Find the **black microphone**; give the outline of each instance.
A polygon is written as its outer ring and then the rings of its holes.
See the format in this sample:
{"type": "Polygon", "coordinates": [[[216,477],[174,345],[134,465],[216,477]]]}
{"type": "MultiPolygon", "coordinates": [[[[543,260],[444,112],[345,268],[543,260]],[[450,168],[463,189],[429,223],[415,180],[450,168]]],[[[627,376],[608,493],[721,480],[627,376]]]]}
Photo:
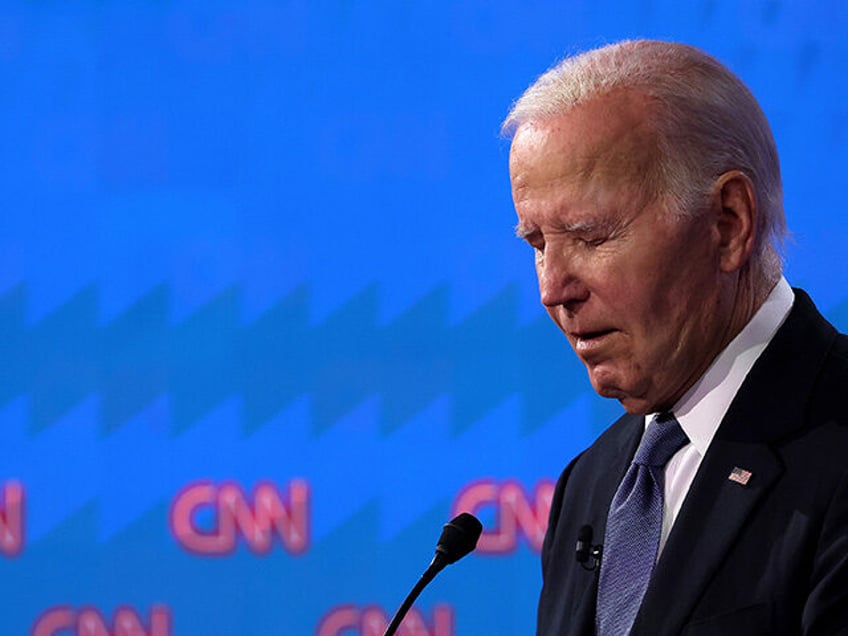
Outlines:
{"type": "Polygon", "coordinates": [[[596,569],[600,564],[602,553],[602,545],[592,545],[593,529],[591,525],[584,525],[579,528],[576,545],[575,552],[576,561],[585,569],[591,571],[596,569]],[[591,556],[592,562],[587,564],[591,556]]]}
{"type": "Polygon", "coordinates": [[[591,543],[593,535],[593,528],[589,525],[582,525],[578,532],[575,554],[575,557],[578,563],[585,564],[589,557],[591,548],[591,543]]]}
{"type": "Polygon", "coordinates": [[[406,614],[423,589],[444,567],[457,561],[473,551],[482,532],[482,524],[478,519],[469,513],[463,512],[445,525],[437,544],[434,558],[415,586],[399,608],[385,631],[384,636],[392,636],[397,630],[406,614]]]}

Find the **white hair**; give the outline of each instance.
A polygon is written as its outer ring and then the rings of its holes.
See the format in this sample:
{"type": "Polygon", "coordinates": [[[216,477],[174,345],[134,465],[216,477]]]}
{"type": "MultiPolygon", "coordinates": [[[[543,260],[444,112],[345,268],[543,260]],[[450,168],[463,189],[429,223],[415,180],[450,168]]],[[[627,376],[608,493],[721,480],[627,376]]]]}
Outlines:
{"type": "Polygon", "coordinates": [[[719,175],[735,169],[748,176],[753,184],[758,208],[756,241],[752,262],[768,279],[776,279],[781,270],[780,248],[786,233],[779,161],[775,144],[767,119],[755,98],[741,80],[714,58],[691,46],[659,41],[639,40],[620,42],[567,58],[539,77],[513,105],[502,126],[502,133],[509,138],[525,123],[542,121],[563,115],[575,106],[618,90],[632,90],[649,97],[657,106],[653,122],[659,138],[659,179],[657,195],[663,195],[679,215],[694,215],[702,211],[707,196],[719,175]]]}

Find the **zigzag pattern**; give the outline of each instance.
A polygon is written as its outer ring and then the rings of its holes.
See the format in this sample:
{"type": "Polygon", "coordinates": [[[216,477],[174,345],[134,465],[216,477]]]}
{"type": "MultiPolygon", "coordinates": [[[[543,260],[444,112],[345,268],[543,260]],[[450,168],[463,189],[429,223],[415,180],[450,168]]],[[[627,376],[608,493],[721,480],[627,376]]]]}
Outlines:
{"type": "MultiPolygon", "coordinates": [[[[16,400],[0,412],[0,426],[4,432],[4,475],[19,479],[27,490],[27,542],[37,542],[91,501],[98,504],[97,534],[89,540],[107,541],[155,506],[169,505],[181,488],[198,479],[237,480],[247,491],[260,480],[271,480],[283,487],[293,477],[307,478],[312,491],[312,540],[322,540],[369,502],[378,502],[382,513],[380,537],[386,541],[417,521],[429,509],[443,501],[450,503],[468,482],[484,477],[521,479],[530,487],[542,478],[555,478],[564,465],[594,438],[592,399],[588,394],[529,435],[521,430],[521,398],[513,395],[459,434],[452,430],[451,401],[445,397],[437,399],[399,429],[387,436],[379,427],[379,399],[366,400],[328,430],[317,436],[311,431],[311,403],[301,398],[250,437],[241,432],[242,401],[234,397],[221,403],[195,427],[174,437],[169,429],[170,410],[167,400],[160,400],[105,438],[97,431],[97,399],[87,399],[46,430],[34,436],[25,431],[28,418],[26,400],[16,400]]],[[[160,534],[167,530],[167,517],[161,518],[160,534]]]]}
{"type": "Polygon", "coordinates": [[[90,285],[38,323],[28,327],[25,321],[26,289],[22,284],[0,298],[0,348],[5,354],[0,380],[0,405],[25,394],[30,397],[31,432],[41,432],[86,397],[99,396],[102,432],[110,433],[163,395],[171,401],[174,433],[188,429],[229,395],[244,397],[244,432],[255,431],[297,397],[312,396],[315,433],[326,429],[369,396],[381,396],[380,427],[390,433],[440,395],[453,395],[453,427],[459,432],[513,392],[525,396],[525,427],[530,431],[589,388],[584,372],[561,336],[543,315],[525,325],[519,325],[516,288],[507,288],[459,324],[449,325],[446,287],[435,290],[389,324],[378,326],[376,287],[367,288],[318,325],[308,322],[309,292],[305,286],[294,291],[249,325],[240,323],[239,289],[229,288],[178,325],[169,321],[169,290],[163,285],[149,292],[109,324],[97,324],[97,289],[90,285]]]}
{"type": "MultiPolygon", "coordinates": [[[[446,325],[444,289],[433,293],[387,326],[374,324],[376,291],[368,290],[321,324],[310,325],[306,289],[294,293],[250,325],[239,324],[237,294],[229,291],[181,324],[169,325],[166,289],[155,290],[110,324],[96,324],[96,295],[91,287],[40,323],[26,327],[23,288],[0,299],[0,336],[6,356],[0,380],[0,427],[4,432],[4,476],[21,478],[32,492],[28,532],[35,541],[93,499],[100,503],[99,538],[109,538],[154,506],[167,502],[182,485],[200,478],[237,479],[248,487],[261,478],[284,483],[296,475],[310,479],[315,493],[315,535],[326,536],[369,501],[378,501],[386,514],[381,536],[394,536],[439,500],[450,500],[469,479],[483,476],[516,477],[532,482],[542,475],[551,477],[618,413],[617,404],[594,399],[567,345],[543,316],[522,327],[515,321],[515,298],[508,289],[460,325],[446,325]],[[408,470],[409,456],[425,464],[425,470],[408,470]]],[[[848,323],[848,302],[829,313],[839,327],[848,323]]]]}

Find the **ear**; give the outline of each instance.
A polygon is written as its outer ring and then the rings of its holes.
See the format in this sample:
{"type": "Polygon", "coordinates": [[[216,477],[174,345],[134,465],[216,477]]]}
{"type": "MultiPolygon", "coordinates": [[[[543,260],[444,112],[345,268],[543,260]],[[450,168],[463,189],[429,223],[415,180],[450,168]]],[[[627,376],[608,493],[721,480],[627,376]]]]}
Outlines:
{"type": "Polygon", "coordinates": [[[757,204],[753,184],[748,176],[739,171],[730,171],[721,175],[715,183],[714,190],[717,216],[716,223],[719,239],[718,252],[720,269],[725,272],[733,272],[742,269],[749,260],[754,248],[756,236],[757,204]]]}

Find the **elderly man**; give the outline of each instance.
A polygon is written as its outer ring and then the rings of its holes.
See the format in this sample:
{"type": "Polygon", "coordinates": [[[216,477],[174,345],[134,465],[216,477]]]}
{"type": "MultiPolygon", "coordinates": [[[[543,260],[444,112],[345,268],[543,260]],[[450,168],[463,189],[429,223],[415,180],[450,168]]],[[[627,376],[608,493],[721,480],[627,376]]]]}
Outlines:
{"type": "Polygon", "coordinates": [[[519,235],[533,247],[542,303],[587,369],[592,386],[600,395],[618,399],[627,412],[566,468],[556,487],[542,558],[544,583],[539,605],[538,634],[662,635],[667,634],[848,634],[848,419],[842,393],[848,386],[848,340],[823,319],[804,292],[791,289],[782,275],[779,245],[785,231],[778,157],[766,118],[746,86],[717,61],[691,46],[636,40],[617,44],[569,58],[542,76],[518,99],[503,126],[512,139],[510,170],[519,235]],[[585,559],[590,543],[602,544],[600,557],[585,559]],[[583,564],[574,558],[578,535],[583,545],[583,564]]]}

